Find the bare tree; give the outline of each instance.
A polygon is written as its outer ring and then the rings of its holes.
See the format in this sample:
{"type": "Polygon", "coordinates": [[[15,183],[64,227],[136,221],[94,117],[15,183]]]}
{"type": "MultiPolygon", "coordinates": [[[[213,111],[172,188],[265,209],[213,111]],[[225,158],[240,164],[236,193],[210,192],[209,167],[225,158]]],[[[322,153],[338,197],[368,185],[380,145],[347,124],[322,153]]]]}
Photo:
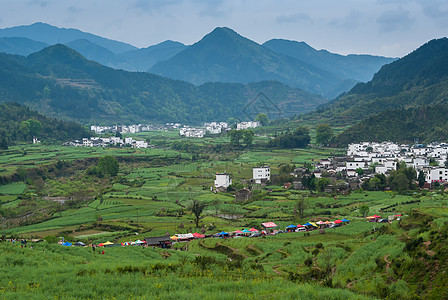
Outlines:
{"type": "Polygon", "coordinates": [[[206,206],[206,204],[198,200],[194,199],[192,202],[191,210],[195,217],[194,219],[196,227],[199,227],[199,221],[204,217],[201,217],[201,215],[203,211],[206,206]]]}
{"type": "Polygon", "coordinates": [[[306,207],[305,202],[303,197],[296,202],[295,208],[298,213],[300,218],[303,218],[306,207]]]}

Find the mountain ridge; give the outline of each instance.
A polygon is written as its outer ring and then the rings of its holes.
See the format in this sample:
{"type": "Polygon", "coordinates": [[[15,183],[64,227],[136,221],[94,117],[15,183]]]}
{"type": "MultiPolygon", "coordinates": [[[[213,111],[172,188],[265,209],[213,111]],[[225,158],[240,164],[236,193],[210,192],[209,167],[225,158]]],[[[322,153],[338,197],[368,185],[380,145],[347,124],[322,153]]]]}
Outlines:
{"type": "Polygon", "coordinates": [[[283,39],[271,39],[261,45],[275,52],[293,57],[294,58],[310,63],[322,69],[340,76],[345,79],[355,79],[362,82],[372,79],[373,74],[377,72],[382,65],[392,62],[397,59],[387,57],[359,54],[339,55],[341,54],[332,53],[327,50],[317,50],[304,42],[295,41],[283,39]]]}
{"type": "MultiPolygon", "coordinates": [[[[129,72],[110,68],[93,61],[88,60],[76,51],[62,44],[58,44],[44,49],[27,57],[0,54],[0,66],[8,66],[0,69],[0,102],[13,101],[22,103],[47,115],[73,119],[84,123],[97,122],[114,122],[133,123],[143,121],[169,122],[170,121],[196,123],[205,121],[222,120],[240,115],[241,119],[252,119],[256,116],[241,115],[241,109],[248,105],[261,92],[265,93],[273,105],[288,109],[287,114],[292,115],[308,111],[320,104],[324,103],[326,99],[273,81],[245,84],[207,83],[198,87],[186,82],[175,80],[144,72],[129,72]]],[[[267,108],[266,113],[271,113],[267,108]]]]}
{"type": "Polygon", "coordinates": [[[42,42],[52,45],[58,43],[67,43],[79,39],[86,39],[98,45],[106,48],[115,53],[120,53],[136,49],[136,47],[129,44],[102,37],[76,29],[70,28],[61,28],[42,22],[38,22],[28,25],[23,25],[1,29],[0,30],[0,37],[23,37],[42,42]]]}
{"type": "Polygon", "coordinates": [[[266,48],[226,27],[217,27],[199,41],[165,61],[157,63],[148,71],[164,76],[176,79],[184,80],[197,85],[207,82],[230,82],[247,83],[252,81],[271,80],[277,80],[292,86],[300,88],[316,94],[323,94],[329,97],[334,96],[354,85],[354,81],[345,81],[330,73],[296,59],[273,52],[266,48]]]}

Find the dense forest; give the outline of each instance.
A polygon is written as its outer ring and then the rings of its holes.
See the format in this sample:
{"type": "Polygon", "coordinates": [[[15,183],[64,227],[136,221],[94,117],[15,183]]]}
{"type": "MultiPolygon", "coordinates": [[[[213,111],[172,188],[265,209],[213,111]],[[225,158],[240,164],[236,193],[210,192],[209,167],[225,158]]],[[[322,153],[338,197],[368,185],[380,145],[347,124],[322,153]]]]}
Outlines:
{"type": "Polygon", "coordinates": [[[59,120],[47,117],[35,112],[24,106],[14,103],[4,103],[0,105],[0,147],[5,150],[8,146],[17,142],[31,142],[34,137],[40,140],[50,141],[67,141],[65,140],[92,136],[90,131],[86,129],[76,122],[59,120]]]}
{"type": "Polygon", "coordinates": [[[416,108],[390,110],[370,117],[349,128],[334,138],[333,144],[343,146],[349,143],[365,141],[378,142],[388,140],[400,143],[411,143],[417,140],[424,143],[436,141],[444,142],[448,140],[448,105],[436,105],[434,106],[424,106],[416,108]]]}

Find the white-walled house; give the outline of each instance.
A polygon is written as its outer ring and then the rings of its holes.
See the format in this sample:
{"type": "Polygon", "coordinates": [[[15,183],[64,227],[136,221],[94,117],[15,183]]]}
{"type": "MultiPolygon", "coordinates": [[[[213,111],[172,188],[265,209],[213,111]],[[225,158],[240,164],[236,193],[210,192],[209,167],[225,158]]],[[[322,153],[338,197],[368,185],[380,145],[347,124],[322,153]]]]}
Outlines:
{"type": "Polygon", "coordinates": [[[261,125],[258,122],[254,121],[250,121],[248,122],[243,122],[237,123],[237,130],[242,130],[251,128],[255,128],[261,125]]]}
{"type": "Polygon", "coordinates": [[[232,183],[232,181],[230,177],[230,174],[226,173],[216,173],[216,178],[214,182],[215,189],[216,188],[225,188],[229,187],[232,183]]]}
{"type": "Polygon", "coordinates": [[[263,166],[261,167],[257,167],[253,168],[253,180],[256,182],[254,183],[260,184],[263,182],[269,181],[270,179],[270,166],[263,166]]]}
{"type": "Polygon", "coordinates": [[[435,167],[430,169],[426,175],[426,182],[430,183],[435,182],[444,182],[448,181],[448,169],[440,167],[435,167]]]}
{"type": "Polygon", "coordinates": [[[347,161],[346,164],[346,169],[349,170],[355,170],[359,168],[366,169],[369,167],[368,163],[364,161],[347,161]]]}

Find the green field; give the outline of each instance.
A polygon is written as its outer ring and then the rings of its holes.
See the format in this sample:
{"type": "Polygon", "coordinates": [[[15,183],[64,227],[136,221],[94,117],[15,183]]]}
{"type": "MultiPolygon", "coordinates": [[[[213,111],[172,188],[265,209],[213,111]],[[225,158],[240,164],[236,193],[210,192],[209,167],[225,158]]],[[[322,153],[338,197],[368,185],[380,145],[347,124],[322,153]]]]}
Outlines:
{"type": "Polygon", "coordinates": [[[252,167],[269,163],[272,174],[279,174],[281,166],[290,164],[301,165],[334,155],[342,154],[341,150],[316,148],[281,150],[263,149],[266,137],[256,137],[254,147],[221,151],[217,145],[226,145],[228,138],[183,139],[174,131],[155,131],[135,135],[150,140],[159,148],[151,149],[70,147],[39,145],[14,146],[0,154],[0,174],[8,183],[0,186],[0,212],[4,217],[6,238],[44,238],[48,240],[23,249],[18,243],[2,243],[0,290],[3,298],[29,297],[38,299],[50,297],[67,298],[195,298],[199,299],[262,298],[333,299],[389,298],[394,299],[434,298],[441,299],[446,295],[447,276],[443,272],[431,273],[434,268],[445,270],[447,261],[445,235],[448,218],[448,195],[441,189],[400,193],[389,191],[357,191],[341,194],[329,194],[283,188],[282,184],[253,188],[253,199],[235,203],[234,192],[216,193],[210,191],[216,172],[229,172],[237,189],[248,186],[246,180],[252,177],[252,167]],[[285,233],[261,238],[207,239],[175,244],[170,250],[135,247],[107,247],[105,255],[93,254],[91,248],[63,247],[53,243],[61,237],[73,242],[98,243],[108,241],[119,243],[145,237],[179,233],[200,232],[207,234],[254,227],[261,229],[261,222],[274,221],[282,229],[291,224],[303,224],[310,221],[350,219],[350,225],[307,233],[285,233]],[[95,172],[98,158],[107,155],[116,157],[120,167],[117,178],[95,172]],[[358,209],[365,204],[370,214],[378,214],[384,218],[397,214],[403,214],[403,219],[386,225],[366,222],[358,209]],[[206,204],[197,228],[191,209],[193,199],[206,204]],[[172,141],[185,141],[198,146],[194,151],[176,151],[171,148],[172,141]],[[296,212],[296,205],[302,198],[305,207],[303,218],[296,212]]]}

